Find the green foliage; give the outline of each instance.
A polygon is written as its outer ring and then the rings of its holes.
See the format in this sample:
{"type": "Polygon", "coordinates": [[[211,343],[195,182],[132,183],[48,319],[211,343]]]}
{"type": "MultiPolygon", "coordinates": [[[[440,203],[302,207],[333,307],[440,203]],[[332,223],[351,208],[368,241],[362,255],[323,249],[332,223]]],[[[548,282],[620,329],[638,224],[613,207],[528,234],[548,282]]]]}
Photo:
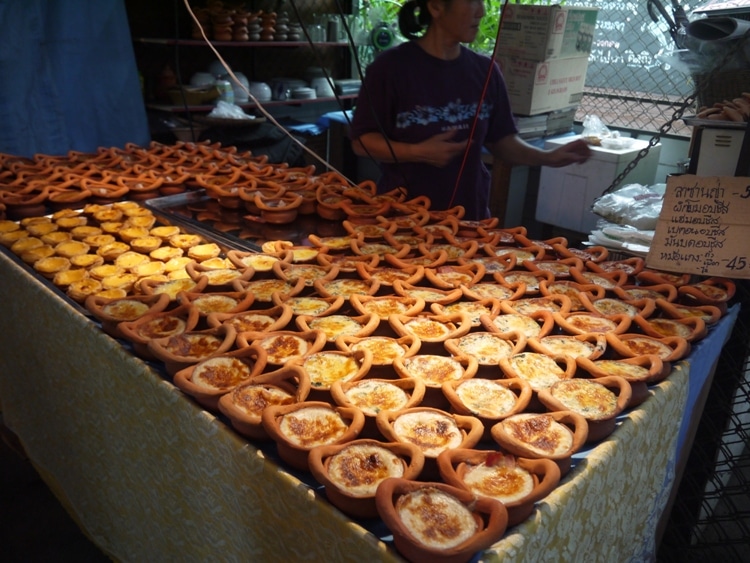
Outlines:
{"type": "MultiPolygon", "coordinates": [[[[505,0],[485,0],[486,14],[481,23],[477,37],[470,47],[476,51],[488,54],[492,52],[497,37],[499,18],[505,0]]],[[[405,0],[365,0],[361,5],[365,14],[372,10],[384,21],[395,24],[399,9],[405,0]]],[[[545,0],[508,0],[514,3],[521,4],[541,4],[546,5],[565,3],[561,1],[545,0]]]]}

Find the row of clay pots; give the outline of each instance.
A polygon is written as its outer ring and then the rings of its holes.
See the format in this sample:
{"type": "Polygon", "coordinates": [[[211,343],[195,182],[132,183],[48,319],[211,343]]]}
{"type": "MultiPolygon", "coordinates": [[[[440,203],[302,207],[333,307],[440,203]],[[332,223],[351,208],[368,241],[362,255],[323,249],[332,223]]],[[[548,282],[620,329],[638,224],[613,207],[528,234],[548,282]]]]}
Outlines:
{"type": "Polygon", "coordinates": [[[92,154],[73,151],[63,156],[37,155],[33,160],[1,155],[0,161],[0,202],[9,218],[31,217],[67,207],[81,207],[87,203],[108,203],[124,199],[143,199],[179,193],[188,188],[201,186],[194,180],[198,175],[205,184],[211,176],[235,175],[244,170],[249,173],[275,169],[283,170],[285,166],[272,167],[265,165],[267,158],[236,154],[236,148],[222,149],[217,145],[205,143],[178,144],[173,147],[152,143],[148,150],[131,144],[124,149],[104,149],[92,154]]]}

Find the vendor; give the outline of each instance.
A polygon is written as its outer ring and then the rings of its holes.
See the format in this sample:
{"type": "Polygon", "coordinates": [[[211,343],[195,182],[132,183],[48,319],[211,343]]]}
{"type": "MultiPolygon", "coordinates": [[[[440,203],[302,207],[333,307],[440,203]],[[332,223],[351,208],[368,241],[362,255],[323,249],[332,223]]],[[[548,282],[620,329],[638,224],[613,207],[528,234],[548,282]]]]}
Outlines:
{"type": "Polygon", "coordinates": [[[465,208],[464,218],[475,220],[490,217],[489,204],[491,177],[481,158],[483,148],[487,149],[496,161],[514,165],[522,165],[559,167],[586,161],[591,153],[585,141],[576,141],[549,151],[539,149],[523,141],[518,135],[503,77],[498,66],[489,57],[477,53],[462,45],[474,41],[485,12],[483,0],[408,0],[399,11],[398,21],[400,31],[409,41],[380,54],[368,68],[353,118],[351,133],[353,151],[360,156],[370,156],[382,165],[377,189],[382,193],[401,187],[407,190],[409,197],[426,196],[431,199],[431,208],[441,210],[460,205],[465,208]]]}

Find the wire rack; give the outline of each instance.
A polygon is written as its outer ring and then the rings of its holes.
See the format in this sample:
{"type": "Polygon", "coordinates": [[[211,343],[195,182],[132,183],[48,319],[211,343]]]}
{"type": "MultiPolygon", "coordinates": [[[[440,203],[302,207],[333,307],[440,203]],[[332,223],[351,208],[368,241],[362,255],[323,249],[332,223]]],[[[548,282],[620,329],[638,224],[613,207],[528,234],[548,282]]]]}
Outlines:
{"type": "Polygon", "coordinates": [[[750,561],[750,317],[747,313],[750,308],[750,281],[742,280],[737,282],[736,301],[740,302],[741,310],[731,336],[721,353],[712,385],[670,519],[658,553],[658,561],[666,563],[714,559],[727,563],[750,561]]]}

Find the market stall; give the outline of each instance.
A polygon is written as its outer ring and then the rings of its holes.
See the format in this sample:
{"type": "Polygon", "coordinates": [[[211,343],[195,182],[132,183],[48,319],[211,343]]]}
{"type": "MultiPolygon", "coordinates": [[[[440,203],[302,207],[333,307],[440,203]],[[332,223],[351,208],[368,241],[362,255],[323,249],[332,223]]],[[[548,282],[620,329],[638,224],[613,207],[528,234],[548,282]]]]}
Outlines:
{"type": "MultiPolygon", "coordinates": [[[[371,522],[354,522],[330,506],[309,479],[278,465],[271,452],[261,451],[228,428],[225,422],[197,406],[161,375],[160,371],[134,357],[126,348],[3,254],[1,286],[6,299],[3,307],[0,394],[5,422],[20,438],[33,464],[97,545],[119,561],[177,557],[188,560],[260,558],[267,561],[309,557],[336,560],[394,560],[398,557],[388,545],[388,533],[371,522]]],[[[584,453],[566,480],[538,506],[532,518],[510,531],[483,559],[526,562],[542,552],[573,560],[595,550],[599,557],[633,561],[655,551],[655,530],[673,484],[679,428],[695,414],[685,409],[689,387],[704,389],[710,383],[711,367],[733,325],[737,310],[723,319],[692,354],[701,361],[698,367],[689,359],[676,365],[670,377],[652,390],[652,398],[626,415],[611,438],[584,453]]]]}
{"type": "MultiPolygon", "coordinates": [[[[310,557],[340,560],[398,560],[390,532],[380,519],[351,519],[328,503],[321,487],[307,471],[296,470],[280,459],[275,444],[251,441],[234,431],[223,414],[201,406],[175,386],[163,362],[139,358],[131,342],[108,336],[90,310],[36,272],[6,244],[0,257],[0,288],[5,296],[2,319],[0,399],[5,424],[18,435],[34,465],[91,538],[118,561],[178,557],[185,560],[260,558],[270,560],[310,557]]],[[[574,455],[571,469],[549,495],[538,502],[529,518],[507,529],[502,538],[479,557],[485,560],[532,561],[541,552],[572,560],[596,551],[598,557],[634,561],[655,553],[656,529],[668,500],[683,451],[690,446],[688,424],[700,408],[700,397],[710,385],[714,365],[740,311],[734,305],[694,343],[690,355],[674,362],[668,377],[649,387],[648,399],[618,415],[616,430],[608,437],[591,443],[574,455]]],[[[219,224],[226,232],[212,231],[223,245],[260,243],[257,239],[233,237],[227,209],[222,216],[212,216],[201,208],[205,237],[219,224]]],[[[304,248],[316,250],[311,241],[341,242],[347,235],[310,235],[304,248]]],[[[516,242],[492,246],[497,260],[499,247],[529,252],[529,241],[524,246],[516,242]]],[[[364,211],[364,204],[350,206],[349,219],[364,211]]],[[[571,256],[555,258],[554,263],[570,264],[571,256]]],[[[435,278],[425,278],[424,287],[434,286],[435,278]]],[[[354,248],[362,249],[362,240],[354,236],[354,248]]],[[[493,232],[496,237],[512,234],[501,229],[493,232]]],[[[275,234],[284,226],[265,225],[275,234]]],[[[531,259],[515,269],[525,271],[531,259]]],[[[148,206],[158,208],[157,199],[148,206]]]]}

